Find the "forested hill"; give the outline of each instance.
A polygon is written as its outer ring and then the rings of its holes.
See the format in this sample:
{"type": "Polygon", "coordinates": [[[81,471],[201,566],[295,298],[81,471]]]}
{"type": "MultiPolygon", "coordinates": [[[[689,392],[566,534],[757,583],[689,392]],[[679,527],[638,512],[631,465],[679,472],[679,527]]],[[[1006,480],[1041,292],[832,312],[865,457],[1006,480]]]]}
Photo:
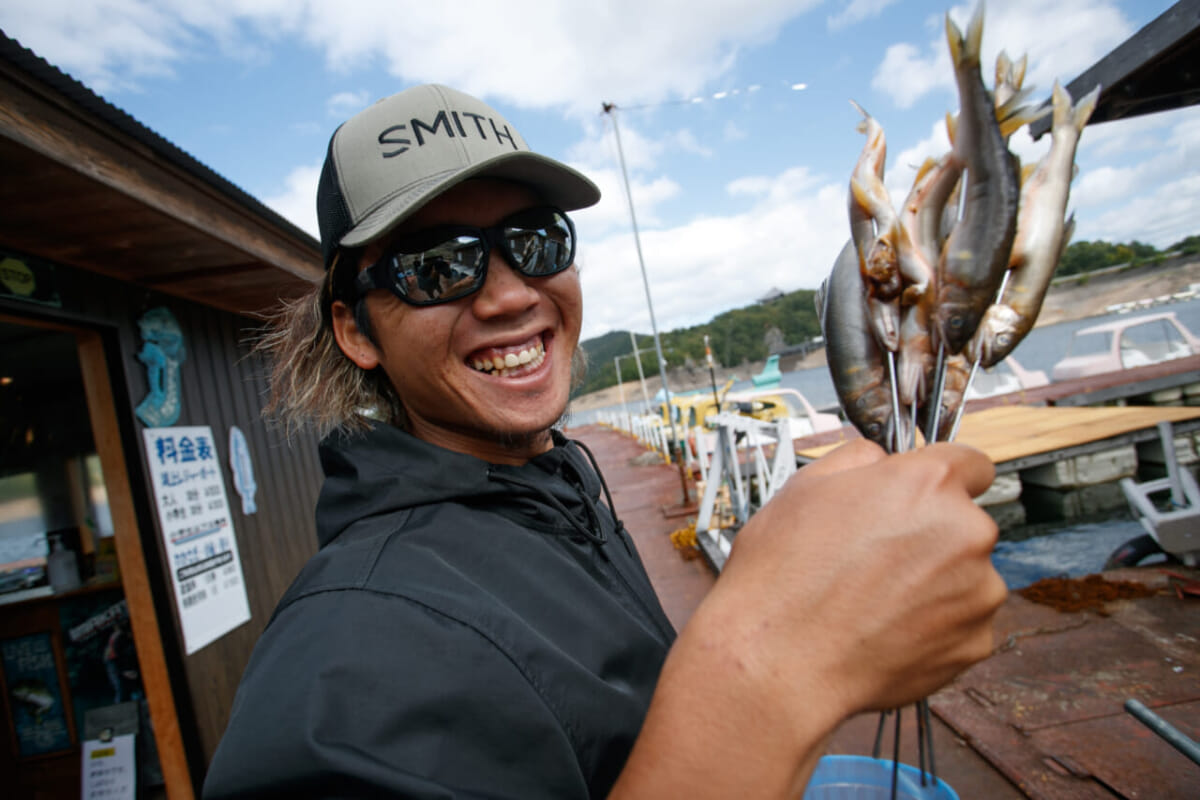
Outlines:
{"type": "MultiPolygon", "coordinates": [[[[766,302],[726,312],[704,324],[661,334],[664,356],[670,367],[690,364],[705,366],[704,334],[709,336],[715,362],[719,368],[765,359],[768,354],[768,341],[779,347],[806,342],[820,335],[813,290],[798,290],[766,302]]],[[[617,384],[614,357],[620,356],[621,381],[636,380],[638,375],[629,332],[620,330],[581,343],[589,358],[588,378],[576,394],[583,394],[617,384]]],[[[637,340],[644,372],[658,375],[652,336],[638,335],[637,340]]]]}
{"type": "MultiPolygon", "coordinates": [[[[798,290],[766,302],[725,312],[704,325],[662,333],[662,343],[668,366],[705,365],[704,335],[708,333],[718,373],[744,363],[764,360],[770,351],[805,343],[820,335],[812,290],[798,290]]],[[[1200,236],[1190,236],[1162,251],[1137,241],[1121,244],[1081,241],[1074,242],[1065,250],[1055,276],[1084,273],[1121,264],[1135,266],[1160,262],[1167,254],[1192,254],[1200,252],[1200,236]]],[[[632,347],[629,331],[616,331],[581,343],[590,358],[585,384],[575,392],[576,396],[612,386],[617,382],[614,358],[619,356],[622,382],[637,379],[637,366],[632,356],[632,347]]],[[[652,336],[639,334],[636,339],[646,375],[657,375],[652,336]]]]}

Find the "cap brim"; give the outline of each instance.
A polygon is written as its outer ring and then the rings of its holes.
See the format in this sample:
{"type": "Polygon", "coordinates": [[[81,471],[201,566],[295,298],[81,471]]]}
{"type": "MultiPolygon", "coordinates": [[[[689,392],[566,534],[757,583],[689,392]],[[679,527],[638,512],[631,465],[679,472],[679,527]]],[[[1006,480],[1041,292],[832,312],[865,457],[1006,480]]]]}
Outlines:
{"type": "Polygon", "coordinates": [[[488,177],[509,180],[527,185],[536,190],[544,201],[565,211],[571,211],[594,205],[600,198],[600,190],[583,174],[553,159],[526,151],[515,151],[469,167],[431,176],[426,181],[406,187],[405,191],[390,198],[368,214],[341,238],[340,245],[344,247],[358,247],[372,242],[395,228],[431,199],[468,179],[488,177]]]}

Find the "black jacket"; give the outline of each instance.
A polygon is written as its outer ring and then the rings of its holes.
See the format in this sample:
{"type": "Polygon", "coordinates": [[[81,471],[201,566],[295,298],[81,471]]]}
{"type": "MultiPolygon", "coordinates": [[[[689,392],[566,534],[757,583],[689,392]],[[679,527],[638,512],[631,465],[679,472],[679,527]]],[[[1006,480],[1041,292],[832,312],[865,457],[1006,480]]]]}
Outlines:
{"type": "Polygon", "coordinates": [[[603,796],[615,781],[637,736],[673,634],[628,535],[599,498],[603,482],[578,446],[556,434],[556,448],[521,467],[495,465],[430,445],[390,426],[378,425],[366,435],[321,446],[326,479],[316,510],[320,550],[287,591],[252,655],[234,703],[229,726],[209,768],[203,796],[343,796],[574,798],[603,796]]]}

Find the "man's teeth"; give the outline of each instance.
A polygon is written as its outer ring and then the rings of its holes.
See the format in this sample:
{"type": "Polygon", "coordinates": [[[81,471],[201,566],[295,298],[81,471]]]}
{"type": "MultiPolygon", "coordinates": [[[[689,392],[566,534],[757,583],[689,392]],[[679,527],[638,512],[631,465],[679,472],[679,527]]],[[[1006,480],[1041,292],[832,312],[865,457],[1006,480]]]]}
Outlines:
{"type": "Polygon", "coordinates": [[[535,367],[541,364],[545,357],[544,346],[539,342],[536,346],[502,356],[496,355],[491,360],[476,358],[473,362],[473,367],[477,370],[502,377],[508,376],[511,371],[521,367],[530,366],[535,367]]]}

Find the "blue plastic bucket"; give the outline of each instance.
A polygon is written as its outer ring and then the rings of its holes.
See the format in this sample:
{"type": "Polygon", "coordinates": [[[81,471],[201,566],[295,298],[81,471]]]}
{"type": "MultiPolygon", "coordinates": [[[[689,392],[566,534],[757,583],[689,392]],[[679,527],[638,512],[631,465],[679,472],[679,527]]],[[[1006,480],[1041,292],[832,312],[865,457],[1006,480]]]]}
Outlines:
{"type": "MultiPolygon", "coordinates": [[[[893,761],[850,755],[828,755],[820,759],[803,796],[804,800],[890,800],[893,775],[893,761]]],[[[897,800],[959,800],[958,795],[949,785],[939,779],[935,783],[929,773],[925,774],[925,785],[921,786],[921,775],[918,769],[901,762],[899,766],[896,795],[897,800]]]]}

